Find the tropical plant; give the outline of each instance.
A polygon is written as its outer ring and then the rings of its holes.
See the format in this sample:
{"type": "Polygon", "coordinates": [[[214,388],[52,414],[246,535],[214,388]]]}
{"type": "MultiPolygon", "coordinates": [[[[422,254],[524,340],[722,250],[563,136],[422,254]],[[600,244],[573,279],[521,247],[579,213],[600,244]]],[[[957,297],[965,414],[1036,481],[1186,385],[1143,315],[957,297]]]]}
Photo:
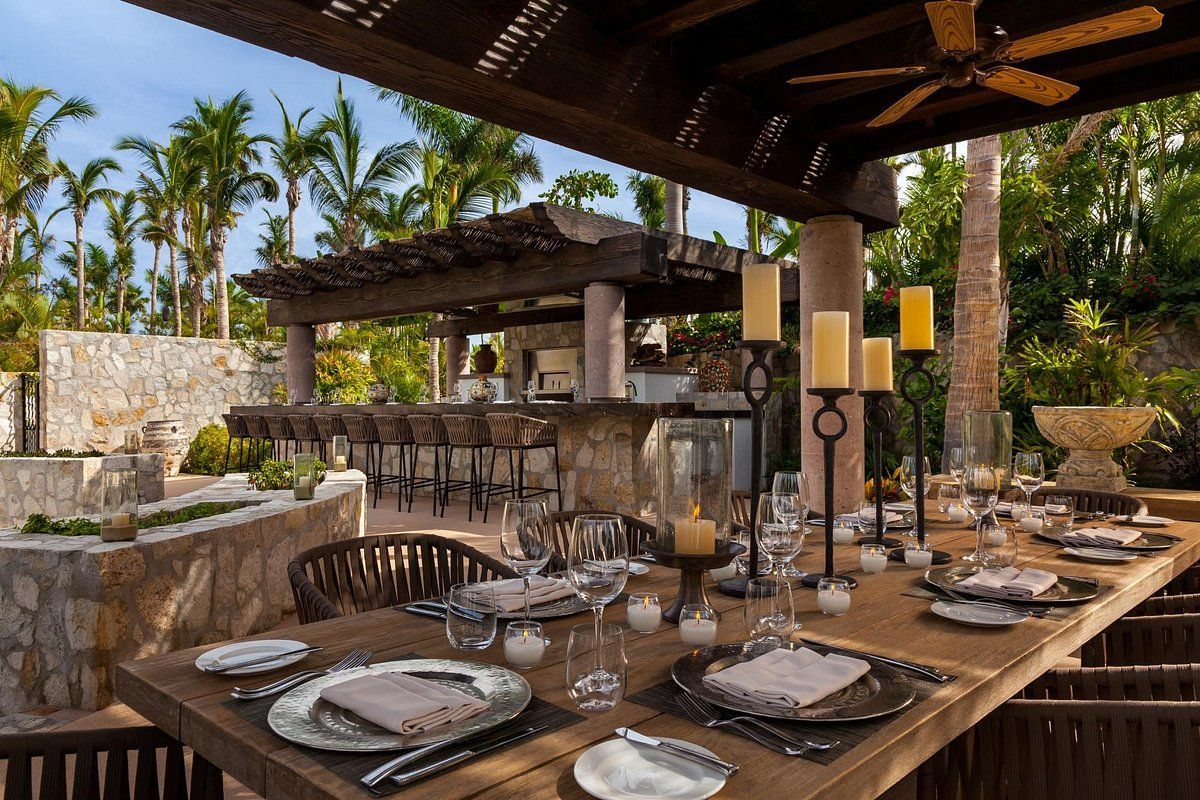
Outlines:
{"type": "Polygon", "coordinates": [[[361,359],[356,353],[339,349],[329,349],[318,353],[315,360],[315,393],[329,402],[353,404],[367,401],[367,390],[375,381],[375,375],[370,366],[361,359]]]}
{"type": "Polygon", "coordinates": [[[67,206],[73,214],[75,225],[74,254],[75,258],[76,299],[76,327],[81,330],[86,327],[86,290],[85,259],[83,233],[86,216],[93,203],[118,196],[116,190],[102,185],[110,172],[120,172],[121,168],[112,157],[99,157],[87,162],[78,173],[73,172],[63,161],[58,161],[57,172],[64,182],[63,195],[67,206]]]}
{"type": "Polygon", "coordinates": [[[585,171],[574,169],[555,178],[550,187],[541,197],[550,203],[592,213],[599,213],[591,204],[599,197],[616,198],[619,192],[617,185],[609,174],[590,170],[585,171]]]}
{"type": "MultiPolygon", "coordinates": [[[[289,490],[293,488],[294,478],[294,466],[290,460],[266,460],[252,468],[247,477],[248,483],[258,491],[289,490]]],[[[324,481],[326,477],[326,464],[317,458],[314,462],[314,468],[318,484],[324,481]]]]}
{"type": "Polygon", "coordinates": [[[633,205],[642,224],[652,228],[661,229],[665,227],[666,219],[666,192],[667,182],[661,178],[632,170],[627,176],[626,188],[633,196],[633,205]]]}
{"type": "Polygon", "coordinates": [[[286,227],[286,258],[279,261],[291,262],[295,260],[296,229],[295,224],[295,215],[302,199],[300,187],[301,180],[312,171],[312,158],[317,154],[324,130],[321,124],[304,129],[304,118],[313,111],[313,107],[305,108],[293,121],[279,96],[273,92],[281,113],[281,133],[271,144],[271,159],[287,185],[284,194],[287,204],[286,227]]]}
{"type": "Polygon", "coordinates": [[[240,440],[232,448],[225,425],[209,424],[202,427],[190,443],[183,465],[183,471],[190,474],[209,475],[223,475],[226,459],[227,447],[229,451],[229,465],[242,465],[261,461],[269,457],[269,442],[240,440]]]}
{"type": "Polygon", "coordinates": [[[258,235],[259,243],[255,248],[256,258],[260,266],[268,266],[284,263],[290,260],[289,251],[289,230],[290,226],[288,217],[272,214],[269,209],[264,209],[264,219],[260,224],[261,231],[258,235]]]}
{"type": "Polygon", "coordinates": [[[112,197],[105,197],[104,202],[107,212],[105,229],[113,245],[112,265],[116,282],[115,330],[127,333],[129,326],[126,317],[126,288],[134,274],[135,264],[134,245],[139,233],[139,225],[143,220],[138,211],[138,194],[131,190],[112,197]]]}

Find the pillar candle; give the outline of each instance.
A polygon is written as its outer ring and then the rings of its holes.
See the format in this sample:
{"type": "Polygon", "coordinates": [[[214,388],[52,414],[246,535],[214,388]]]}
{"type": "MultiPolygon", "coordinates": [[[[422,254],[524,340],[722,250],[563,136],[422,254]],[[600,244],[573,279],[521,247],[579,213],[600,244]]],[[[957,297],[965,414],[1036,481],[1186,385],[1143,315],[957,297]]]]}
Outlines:
{"type": "Polygon", "coordinates": [[[766,263],[748,265],[742,269],[743,311],[743,340],[777,341],[781,336],[781,308],[780,269],[777,264],[766,263]]]}
{"type": "Polygon", "coordinates": [[[813,312],[812,319],[812,367],[810,384],[814,388],[842,388],[850,386],[849,373],[849,313],[840,311],[813,312]]]}
{"type": "Polygon", "coordinates": [[[893,391],[892,350],[892,341],[890,337],[865,338],[862,343],[863,355],[863,391],[893,391]]]}
{"type": "Polygon", "coordinates": [[[900,288],[900,350],[931,350],[935,347],[934,338],[933,290],[931,286],[914,286],[900,288]]]}

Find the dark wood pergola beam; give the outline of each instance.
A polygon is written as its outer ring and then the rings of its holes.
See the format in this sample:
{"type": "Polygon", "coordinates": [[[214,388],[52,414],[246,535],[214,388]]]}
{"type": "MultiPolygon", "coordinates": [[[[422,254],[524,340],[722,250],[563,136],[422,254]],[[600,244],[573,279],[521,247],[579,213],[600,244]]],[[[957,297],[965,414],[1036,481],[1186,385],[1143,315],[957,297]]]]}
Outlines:
{"type": "Polygon", "coordinates": [[[647,42],[673,35],[723,15],[751,5],[760,0],[689,0],[672,8],[667,9],[627,26],[616,33],[617,37],[632,42],[647,42]]]}

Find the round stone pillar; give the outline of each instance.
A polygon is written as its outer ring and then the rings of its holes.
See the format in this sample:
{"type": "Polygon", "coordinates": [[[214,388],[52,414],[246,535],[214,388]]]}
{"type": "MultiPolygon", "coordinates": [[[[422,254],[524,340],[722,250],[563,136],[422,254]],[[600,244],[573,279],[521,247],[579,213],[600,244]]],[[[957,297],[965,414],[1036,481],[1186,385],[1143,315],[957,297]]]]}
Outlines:
{"type": "MultiPolygon", "coordinates": [[[[813,431],[811,422],[815,412],[822,404],[821,399],[807,394],[805,390],[811,386],[812,356],[811,347],[812,313],[818,311],[847,311],[850,315],[849,348],[849,369],[851,388],[858,390],[862,382],[862,342],[863,332],[864,250],[862,225],[849,216],[824,216],[809,220],[802,230],[799,245],[799,302],[801,329],[801,456],[803,469],[809,481],[810,503],[816,508],[823,504],[824,470],[821,441],[813,431]]],[[[865,469],[865,447],[862,399],[855,395],[839,399],[839,406],[847,418],[847,433],[837,443],[835,474],[835,513],[845,513],[857,508],[864,495],[865,469]]]]}
{"type": "Polygon", "coordinates": [[[597,401],[624,399],[625,351],[625,291],[622,285],[598,281],[584,288],[584,390],[587,401],[597,401]]]}
{"type": "Polygon", "coordinates": [[[312,402],[315,385],[315,353],[316,331],[312,325],[288,325],[286,331],[286,377],[289,396],[299,401],[312,402]]]}
{"type": "Polygon", "coordinates": [[[457,397],[457,384],[468,371],[469,350],[467,337],[463,335],[453,335],[445,338],[444,343],[445,365],[445,387],[446,395],[450,397],[457,397]]]}

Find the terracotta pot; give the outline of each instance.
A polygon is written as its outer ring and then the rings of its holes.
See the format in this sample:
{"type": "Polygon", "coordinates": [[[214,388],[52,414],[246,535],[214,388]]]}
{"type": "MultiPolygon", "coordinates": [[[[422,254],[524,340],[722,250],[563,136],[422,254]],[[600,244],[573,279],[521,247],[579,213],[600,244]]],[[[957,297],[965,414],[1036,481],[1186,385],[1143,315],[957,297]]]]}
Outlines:
{"type": "Polygon", "coordinates": [[[1057,485],[1068,488],[1081,488],[1120,492],[1128,485],[1121,469],[1111,457],[1113,450],[1136,442],[1146,433],[1157,416],[1153,407],[1104,407],[1082,406],[1053,407],[1035,406],[1033,412],[1039,431],[1053,443],[1071,450],[1069,458],[1059,466],[1056,481],[1057,485]]]}
{"type": "Polygon", "coordinates": [[[149,422],[143,429],[142,452],[164,454],[164,467],[166,476],[178,475],[189,445],[189,439],[180,420],[163,420],[149,422]]]}
{"type": "Polygon", "coordinates": [[[493,373],[497,367],[498,359],[498,355],[492,348],[491,343],[482,343],[475,351],[473,355],[473,367],[475,372],[484,374],[493,373]]]}

